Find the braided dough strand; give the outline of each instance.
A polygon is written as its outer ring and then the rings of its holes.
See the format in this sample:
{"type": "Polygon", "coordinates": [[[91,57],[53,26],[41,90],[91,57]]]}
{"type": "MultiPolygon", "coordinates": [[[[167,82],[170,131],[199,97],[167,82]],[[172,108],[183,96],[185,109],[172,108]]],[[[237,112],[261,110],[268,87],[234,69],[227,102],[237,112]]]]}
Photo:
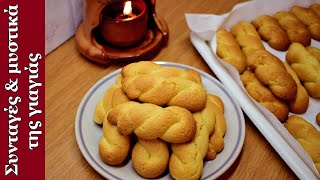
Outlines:
{"type": "Polygon", "coordinates": [[[249,70],[246,70],[240,77],[246,89],[250,96],[266,108],[272,113],[274,114],[276,118],[283,122],[287,119],[289,111],[287,104],[282,100],[278,98],[266,87],[256,78],[254,73],[249,70]]]}
{"type": "Polygon", "coordinates": [[[172,106],[179,106],[187,109],[193,112],[201,110],[205,107],[206,101],[206,93],[205,89],[201,85],[189,80],[183,78],[175,77],[171,77],[165,78],[160,76],[152,75],[140,75],[130,76],[122,79],[122,89],[127,95],[130,99],[134,100],[138,100],[142,102],[155,104],[161,106],[165,105],[172,106]]]}
{"type": "Polygon", "coordinates": [[[159,138],[167,142],[172,143],[184,143],[190,141],[194,137],[196,129],[196,124],[191,112],[183,108],[176,106],[172,106],[165,108],[152,104],[147,103],[141,104],[136,102],[130,101],[131,102],[126,102],[115,107],[110,111],[107,117],[108,121],[112,124],[118,126],[118,130],[121,134],[126,135],[130,135],[133,131],[139,138],[146,139],[154,139],[159,138]]]}
{"type": "Polygon", "coordinates": [[[213,110],[213,102],[209,99],[211,95],[208,95],[206,106],[203,110],[192,114],[196,122],[197,128],[195,136],[190,142],[182,144],[172,144],[171,147],[173,152],[170,158],[169,165],[169,170],[172,177],[176,179],[199,179],[203,168],[203,160],[206,155],[208,149],[209,141],[209,136],[213,130],[215,126],[215,113],[213,110]]]}
{"type": "Polygon", "coordinates": [[[291,67],[296,73],[306,89],[309,95],[313,97],[320,97],[320,62],[313,56],[309,53],[308,52],[305,47],[298,43],[292,43],[290,46],[286,55],[286,59],[288,63],[289,63],[291,67]]]}
{"type": "Polygon", "coordinates": [[[282,61],[272,54],[265,50],[256,50],[253,54],[249,55],[247,60],[249,68],[254,72],[256,76],[263,84],[267,85],[274,95],[282,99],[289,100],[294,99],[296,95],[297,89],[296,83],[287,71],[282,61]]]}
{"type": "Polygon", "coordinates": [[[305,151],[309,154],[315,165],[317,170],[320,174],[320,132],[311,124],[307,121],[301,117],[295,115],[291,115],[288,119],[284,125],[284,126],[294,138],[298,141],[305,151]]]}

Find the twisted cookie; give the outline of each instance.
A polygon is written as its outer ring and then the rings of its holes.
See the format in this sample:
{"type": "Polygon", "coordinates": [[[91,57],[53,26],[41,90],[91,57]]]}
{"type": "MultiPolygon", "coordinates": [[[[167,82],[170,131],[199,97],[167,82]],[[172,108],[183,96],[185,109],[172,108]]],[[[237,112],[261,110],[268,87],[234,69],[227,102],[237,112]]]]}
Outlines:
{"type": "Polygon", "coordinates": [[[150,61],[140,61],[140,62],[128,64],[122,69],[121,73],[124,78],[127,77],[137,75],[149,74],[154,75],[160,76],[165,78],[172,77],[179,77],[193,81],[199,84],[201,84],[201,78],[199,74],[195,71],[190,69],[186,69],[186,70],[178,68],[172,67],[167,67],[154,63],[150,61]]]}
{"type": "Polygon", "coordinates": [[[304,25],[296,16],[288,12],[280,11],[273,15],[278,21],[282,28],[286,30],[287,33],[291,43],[296,42],[303,44],[305,46],[306,46],[310,45],[311,41],[311,35],[307,28],[304,25]]]}
{"type": "Polygon", "coordinates": [[[216,52],[219,57],[233,66],[237,69],[240,74],[247,68],[246,59],[246,57],[242,51],[239,45],[230,32],[229,32],[224,29],[221,29],[216,32],[217,42],[217,47],[216,52]]]}
{"type": "Polygon", "coordinates": [[[159,176],[165,171],[168,164],[169,158],[169,152],[168,147],[166,143],[158,139],[148,140],[146,140],[138,138],[138,141],[135,145],[132,152],[132,163],[134,168],[142,177],[147,178],[155,178],[159,176]]]}
{"type": "Polygon", "coordinates": [[[99,153],[101,158],[104,163],[111,165],[118,165],[122,163],[128,155],[130,147],[130,137],[125,135],[121,135],[118,131],[116,126],[111,125],[106,119],[103,124],[103,135],[100,141],[99,146],[99,153]]]}
{"type": "Polygon", "coordinates": [[[297,85],[297,94],[295,98],[295,99],[289,101],[289,106],[290,112],[297,113],[295,114],[300,114],[305,113],[308,107],[309,103],[309,96],[306,90],[300,82],[300,81],[297,75],[286,62],[284,64],[287,70],[287,71],[292,77],[296,83],[297,85]]]}
{"type": "Polygon", "coordinates": [[[116,79],[116,83],[107,90],[104,95],[102,99],[97,103],[94,114],[94,119],[95,123],[99,124],[103,124],[103,122],[111,108],[115,106],[124,102],[130,101],[130,100],[124,93],[121,88],[121,76],[118,76],[116,79]]]}
{"type": "Polygon", "coordinates": [[[298,43],[294,43],[292,44],[291,44],[286,55],[286,59],[287,61],[298,76],[300,80],[304,83],[303,84],[307,91],[310,96],[315,97],[320,97],[320,62],[313,56],[309,53],[308,52],[305,47],[298,43]]]}
{"type": "Polygon", "coordinates": [[[320,39],[320,19],[317,15],[313,13],[313,11],[307,8],[305,8],[297,6],[293,6],[291,9],[291,13],[292,13],[297,16],[297,17],[300,21],[306,25],[311,34],[312,38],[313,38],[319,41],[320,39]]]}
{"type": "Polygon", "coordinates": [[[206,154],[206,159],[211,160],[215,159],[217,154],[223,150],[224,146],[224,136],[226,132],[226,121],[224,115],[224,105],[222,101],[218,96],[214,95],[209,95],[208,97],[209,101],[213,103],[212,106],[212,110],[214,111],[216,119],[216,121],[214,129],[213,134],[210,135],[209,140],[209,145],[208,150],[206,154]]]}
{"type": "Polygon", "coordinates": [[[306,48],[309,53],[313,56],[317,58],[316,59],[320,62],[320,49],[315,47],[309,46],[306,47],[306,48]]]}
{"type": "Polygon", "coordinates": [[[242,49],[242,50],[246,56],[250,55],[252,53],[257,50],[261,49],[265,49],[262,43],[259,35],[253,25],[245,21],[242,21],[235,25],[231,28],[231,32],[236,39],[242,49]]]}
{"type": "Polygon", "coordinates": [[[196,121],[197,128],[195,136],[190,142],[181,144],[172,144],[171,146],[172,150],[172,154],[170,158],[169,165],[169,169],[171,176],[175,179],[199,179],[203,168],[203,160],[207,152],[209,143],[209,136],[213,130],[215,125],[215,114],[213,110],[213,103],[209,97],[213,95],[208,95],[206,106],[202,111],[197,112],[193,114],[194,118],[196,121]]]}
{"type": "Polygon", "coordinates": [[[315,166],[319,173],[320,173],[320,132],[311,124],[307,121],[301,117],[295,115],[291,115],[288,119],[284,126],[293,137],[298,141],[305,151],[309,154],[315,165],[315,166]]]}
{"type": "Polygon", "coordinates": [[[175,77],[170,77],[166,78],[161,76],[151,75],[139,75],[131,76],[123,78],[122,83],[122,90],[126,93],[129,98],[133,100],[137,99],[142,102],[150,103],[155,104],[161,106],[165,105],[172,106],[179,106],[187,109],[193,112],[201,110],[205,107],[206,99],[206,93],[205,89],[201,85],[189,80],[183,78],[175,77]]]}
{"type": "Polygon", "coordinates": [[[250,96],[275,115],[276,118],[283,122],[287,119],[289,111],[287,104],[282,100],[273,95],[273,93],[266,87],[256,78],[254,73],[249,70],[246,70],[240,77],[247,91],[250,95],[250,96]]]}
{"type": "Polygon", "coordinates": [[[278,22],[274,17],[266,15],[261,15],[263,16],[260,16],[252,22],[252,23],[258,31],[258,32],[263,40],[267,41],[269,45],[273,48],[277,50],[283,51],[287,50],[290,44],[290,41],[288,36],[285,30],[283,29],[282,28],[278,22]]]}
{"type": "Polygon", "coordinates": [[[146,139],[154,139],[159,138],[167,142],[172,143],[184,143],[190,141],[194,137],[196,129],[196,124],[194,119],[191,113],[187,110],[183,108],[176,106],[172,106],[165,108],[152,104],[147,103],[141,104],[136,102],[130,101],[121,104],[113,108],[109,113],[107,117],[108,121],[112,124],[118,126],[118,130],[121,134],[126,135],[130,135],[133,131],[139,138],[146,139]]]}
{"type": "Polygon", "coordinates": [[[312,13],[315,13],[319,18],[320,16],[320,4],[316,3],[313,4],[308,8],[314,12],[312,13]]]}
{"type": "Polygon", "coordinates": [[[296,95],[297,89],[296,83],[287,71],[282,61],[272,54],[265,50],[258,50],[248,56],[247,61],[249,67],[255,74],[257,78],[263,83],[268,86],[271,91],[278,97],[282,99],[289,100],[294,99],[296,95]]]}

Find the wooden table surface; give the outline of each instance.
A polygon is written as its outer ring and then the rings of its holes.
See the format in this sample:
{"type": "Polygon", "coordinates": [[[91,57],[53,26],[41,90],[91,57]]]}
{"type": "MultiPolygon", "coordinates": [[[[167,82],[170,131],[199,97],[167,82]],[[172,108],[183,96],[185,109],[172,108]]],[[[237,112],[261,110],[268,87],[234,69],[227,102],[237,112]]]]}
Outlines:
{"type": "MultiPolygon", "coordinates": [[[[90,62],[80,55],[76,48],[75,40],[73,37],[52,52],[46,58],[46,71],[45,75],[46,81],[46,144],[45,148],[46,156],[46,179],[103,179],[87,162],[82,155],[78,147],[75,136],[75,118],[77,109],[83,97],[93,84],[103,77],[119,68],[119,66],[102,67],[90,62]]],[[[175,62],[192,66],[215,76],[198,53],[191,43],[189,37],[190,32],[187,26],[184,15],[186,13],[207,13],[222,14],[230,11],[233,6],[241,1],[239,0],[199,0],[195,1],[171,0],[159,0],[156,7],[157,13],[163,17],[168,24],[170,32],[169,44],[153,59],[164,61],[175,62]]],[[[245,114],[246,132],[243,149],[234,164],[220,177],[223,179],[297,179],[295,175],[257,129],[245,114]]]]}

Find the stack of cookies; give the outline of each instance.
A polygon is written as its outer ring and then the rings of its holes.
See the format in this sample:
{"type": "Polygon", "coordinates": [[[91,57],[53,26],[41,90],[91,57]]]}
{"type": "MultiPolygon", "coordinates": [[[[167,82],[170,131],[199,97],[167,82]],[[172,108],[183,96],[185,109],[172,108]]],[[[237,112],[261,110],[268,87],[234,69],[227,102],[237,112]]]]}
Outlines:
{"type": "Polygon", "coordinates": [[[214,159],[219,152],[223,150],[224,144],[224,136],[226,129],[226,123],[224,117],[224,104],[218,96],[211,94],[207,94],[202,84],[200,75],[195,70],[187,70],[171,67],[165,67],[149,61],[142,61],[135,63],[129,64],[122,69],[121,74],[117,78],[115,84],[106,91],[104,96],[98,103],[95,110],[94,117],[95,122],[103,126],[103,134],[99,144],[99,151],[101,159],[107,164],[112,165],[119,165],[131,155],[133,166],[137,173],[146,178],[156,178],[163,174],[168,167],[171,176],[176,179],[199,179],[204,165],[202,161],[214,159]]]}

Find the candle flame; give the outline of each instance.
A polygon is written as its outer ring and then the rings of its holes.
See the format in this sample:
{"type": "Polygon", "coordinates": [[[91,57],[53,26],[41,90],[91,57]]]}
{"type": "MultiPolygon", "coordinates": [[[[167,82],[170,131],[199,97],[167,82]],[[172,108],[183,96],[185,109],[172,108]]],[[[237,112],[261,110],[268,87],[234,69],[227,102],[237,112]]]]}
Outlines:
{"type": "Polygon", "coordinates": [[[124,15],[128,15],[132,13],[132,8],[131,1],[127,1],[126,3],[125,1],[125,7],[124,5],[123,13],[124,15]]]}

